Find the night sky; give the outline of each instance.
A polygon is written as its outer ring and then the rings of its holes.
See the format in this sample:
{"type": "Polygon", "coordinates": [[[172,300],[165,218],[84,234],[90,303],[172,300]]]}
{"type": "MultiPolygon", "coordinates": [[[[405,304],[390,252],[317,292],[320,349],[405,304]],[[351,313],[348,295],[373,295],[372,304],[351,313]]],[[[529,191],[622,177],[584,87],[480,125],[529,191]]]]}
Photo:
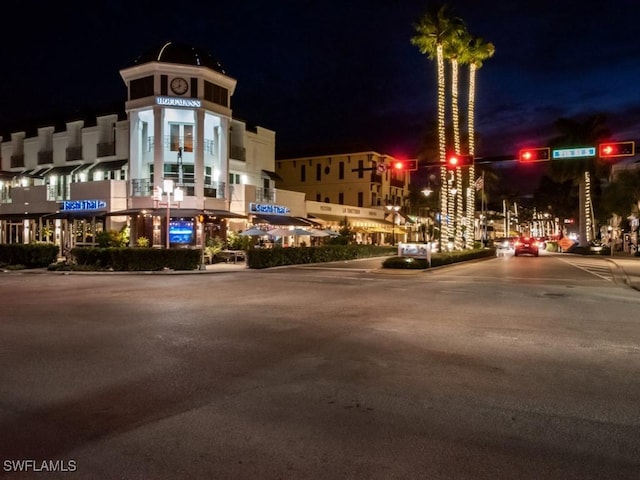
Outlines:
{"type": "MultiPolygon", "coordinates": [[[[13,13],[4,19],[14,28],[0,31],[3,48],[3,73],[0,77],[0,127],[3,134],[56,115],[69,120],[69,113],[103,108],[114,103],[123,108],[126,92],[118,70],[131,65],[137,56],[170,40],[189,43],[208,50],[239,83],[231,102],[236,118],[277,131],[277,157],[368,150],[413,157],[436,114],[436,67],[409,42],[414,32],[412,25],[431,3],[424,1],[345,0],[202,2],[126,1],[114,0],[87,2],[22,2],[12,5],[13,13]]],[[[514,154],[523,146],[542,145],[554,135],[553,122],[560,117],[576,118],[604,112],[615,137],[621,140],[640,139],[640,43],[638,36],[638,0],[615,0],[600,2],[571,0],[503,1],[468,0],[447,2],[452,12],[463,19],[471,33],[495,44],[496,53],[478,72],[476,128],[481,137],[477,156],[514,154]]]]}

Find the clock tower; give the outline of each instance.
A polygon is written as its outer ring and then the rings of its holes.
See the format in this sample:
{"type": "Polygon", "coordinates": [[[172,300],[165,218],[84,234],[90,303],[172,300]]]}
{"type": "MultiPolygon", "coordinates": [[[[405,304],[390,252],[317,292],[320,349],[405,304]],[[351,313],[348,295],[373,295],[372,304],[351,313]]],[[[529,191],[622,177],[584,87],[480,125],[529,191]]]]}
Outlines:
{"type": "Polygon", "coordinates": [[[170,41],[137,58],[132,66],[122,69],[120,73],[127,87],[128,93],[125,107],[130,123],[130,176],[132,188],[130,208],[153,208],[153,193],[163,186],[163,180],[172,180],[185,194],[180,208],[229,210],[229,194],[227,182],[229,167],[229,143],[232,114],[230,101],[236,86],[236,80],[228,76],[220,64],[210,54],[191,46],[170,41]]]}

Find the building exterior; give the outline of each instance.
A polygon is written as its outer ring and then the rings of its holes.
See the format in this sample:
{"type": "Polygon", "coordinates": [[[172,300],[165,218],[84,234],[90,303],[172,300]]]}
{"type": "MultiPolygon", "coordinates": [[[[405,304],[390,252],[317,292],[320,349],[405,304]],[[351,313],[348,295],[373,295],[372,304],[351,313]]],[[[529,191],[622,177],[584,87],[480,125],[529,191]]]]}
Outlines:
{"type": "Polygon", "coordinates": [[[346,224],[356,232],[356,241],[363,243],[393,243],[407,240],[410,232],[410,219],[405,214],[408,204],[410,172],[392,168],[396,161],[394,157],[371,151],[352,153],[276,160],[277,186],[283,189],[302,192],[306,195],[308,216],[324,223],[331,228],[336,229],[342,224],[346,224]]]}
{"type": "Polygon", "coordinates": [[[143,236],[154,246],[202,246],[207,236],[226,236],[227,222],[233,219],[244,222],[253,220],[252,214],[275,211],[279,221],[285,223],[291,212],[305,217],[304,197],[294,192],[278,194],[275,185],[275,132],[261,127],[251,128],[232,116],[231,99],[237,84],[210,55],[191,47],[170,42],[136,59],[135,64],[120,71],[128,92],[123,112],[37,128],[35,132],[18,131],[0,139],[0,243],[21,243],[52,241],[59,245],[62,253],[73,246],[94,245],[99,231],[128,229],[132,245],[143,236]],[[283,199],[293,204],[276,208],[283,199]]]}
{"type": "MultiPolygon", "coordinates": [[[[407,239],[407,217],[402,213],[408,197],[409,173],[391,169],[392,157],[370,152],[275,161],[275,132],[263,127],[250,127],[233,116],[231,102],[237,83],[210,54],[190,46],[169,42],[137,58],[132,65],[119,71],[128,91],[121,110],[13,132],[0,138],[0,243],[55,242],[63,255],[74,246],[94,246],[103,231],[125,232],[131,246],[144,243],[159,248],[204,246],[210,237],[226,238],[229,231],[239,232],[253,225],[265,230],[275,227],[321,227],[337,230],[348,225],[359,243],[393,243],[407,239]]],[[[282,245],[301,244],[292,236],[282,239],[282,245]]],[[[304,244],[314,244],[309,237],[304,244]]]]}

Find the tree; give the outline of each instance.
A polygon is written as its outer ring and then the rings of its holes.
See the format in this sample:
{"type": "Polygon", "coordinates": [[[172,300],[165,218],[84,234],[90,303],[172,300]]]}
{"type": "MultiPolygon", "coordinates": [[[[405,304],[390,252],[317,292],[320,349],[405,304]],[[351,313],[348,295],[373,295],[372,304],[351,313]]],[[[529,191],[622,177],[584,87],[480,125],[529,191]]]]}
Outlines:
{"type": "Polygon", "coordinates": [[[640,170],[623,170],[617,173],[611,183],[604,189],[601,206],[603,211],[609,216],[616,215],[620,216],[624,219],[628,219],[632,215],[639,219],[640,215],[640,170]]]}
{"type": "MultiPolygon", "coordinates": [[[[552,161],[550,169],[551,176],[555,181],[562,182],[569,180],[575,181],[579,185],[580,239],[580,244],[584,246],[594,239],[593,222],[594,217],[591,185],[593,180],[605,176],[606,167],[594,156],[580,159],[569,159],[552,161]]],[[[605,123],[606,119],[603,114],[595,114],[581,121],[575,119],[561,118],[554,123],[560,134],[549,142],[550,148],[596,146],[599,141],[610,136],[610,132],[605,123]]]]}
{"type": "MultiPolygon", "coordinates": [[[[452,35],[459,27],[459,22],[453,20],[449,15],[447,4],[439,7],[430,7],[413,26],[416,33],[411,39],[411,43],[416,46],[422,54],[426,54],[430,60],[436,60],[437,67],[438,143],[439,160],[441,164],[441,178],[446,178],[446,129],[445,106],[446,99],[444,55],[444,45],[452,35]]],[[[441,202],[441,212],[446,215],[448,210],[447,199],[448,194],[443,194],[441,202]]]]}
{"type": "MultiPolygon", "coordinates": [[[[468,151],[469,154],[475,156],[475,108],[476,78],[477,70],[481,68],[484,61],[492,57],[495,53],[495,47],[492,43],[486,42],[482,37],[474,37],[470,39],[466,49],[462,53],[462,61],[469,66],[469,75],[467,117],[468,151]]],[[[475,211],[475,189],[469,189],[469,196],[467,200],[467,216],[473,219],[475,211]]],[[[470,182],[475,180],[475,167],[471,166],[469,170],[469,176],[470,182]]]]}

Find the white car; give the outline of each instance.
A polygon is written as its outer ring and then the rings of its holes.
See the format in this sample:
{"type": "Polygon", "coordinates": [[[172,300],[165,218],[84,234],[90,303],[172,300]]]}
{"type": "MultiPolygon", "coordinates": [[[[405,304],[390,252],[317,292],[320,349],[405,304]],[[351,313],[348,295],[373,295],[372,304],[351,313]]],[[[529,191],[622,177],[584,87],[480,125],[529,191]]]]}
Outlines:
{"type": "Polygon", "coordinates": [[[494,240],[494,244],[496,251],[496,256],[500,256],[513,255],[515,248],[515,239],[511,238],[498,238],[494,240]]]}

